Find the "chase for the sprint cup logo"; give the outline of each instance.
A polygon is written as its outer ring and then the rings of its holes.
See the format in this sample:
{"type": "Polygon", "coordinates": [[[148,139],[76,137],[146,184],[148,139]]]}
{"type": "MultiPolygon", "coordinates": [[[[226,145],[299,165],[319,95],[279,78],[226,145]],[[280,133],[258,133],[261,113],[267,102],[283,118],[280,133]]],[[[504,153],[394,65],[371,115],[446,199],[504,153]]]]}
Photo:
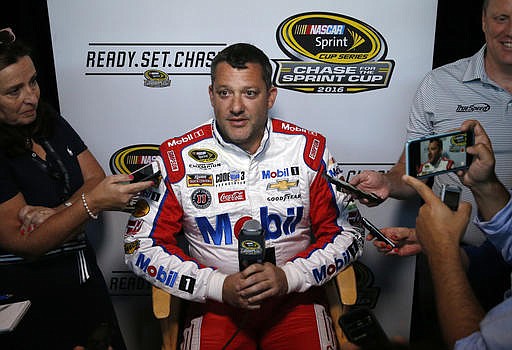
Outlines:
{"type": "Polygon", "coordinates": [[[306,93],[355,93],[388,87],[394,65],[394,60],[386,60],[387,45],[381,34],[369,25],[356,19],[339,14],[322,12],[309,12],[295,15],[284,20],[278,28],[276,35],[278,44],[282,51],[291,59],[273,59],[277,66],[274,76],[274,84],[278,87],[306,93]]]}

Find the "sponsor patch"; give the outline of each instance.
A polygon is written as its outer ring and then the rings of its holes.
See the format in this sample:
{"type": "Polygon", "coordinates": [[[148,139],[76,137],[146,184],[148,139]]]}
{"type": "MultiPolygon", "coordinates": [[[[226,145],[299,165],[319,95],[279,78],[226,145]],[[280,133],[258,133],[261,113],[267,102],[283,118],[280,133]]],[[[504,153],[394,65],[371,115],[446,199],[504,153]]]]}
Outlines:
{"type": "Polygon", "coordinates": [[[318,139],[314,139],[312,143],[312,145],[310,149],[309,156],[310,159],[315,159],[317,155],[320,144],[320,142],[318,139]]]}
{"type": "Polygon", "coordinates": [[[136,202],[134,210],[132,212],[132,216],[138,218],[143,217],[149,213],[150,209],[149,205],[146,200],[142,199],[140,199],[136,202]]]}
{"type": "Polygon", "coordinates": [[[189,293],[192,294],[194,290],[196,280],[190,276],[182,275],[179,284],[178,289],[189,293]]]}
{"type": "Polygon", "coordinates": [[[193,149],[188,152],[189,156],[196,161],[202,163],[211,163],[218,159],[216,158],[218,157],[217,153],[211,150],[207,149],[193,149]]]}
{"type": "Polygon", "coordinates": [[[267,197],[267,201],[271,202],[284,201],[292,200],[301,198],[301,194],[300,193],[294,194],[286,193],[284,194],[279,196],[267,197]]]}
{"type": "Polygon", "coordinates": [[[137,240],[127,243],[124,244],[124,250],[125,254],[132,254],[137,250],[138,250],[140,246],[140,241],[138,240],[137,240]]]}
{"type": "Polygon", "coordinates": [[[153,201],[157,202],[160,198],[160,193],[153,191],[149,189],[147,189],[141,192],[141,196],[150,200],[153,201]]]}
{"type": "Polygon", "coordinates": [[[166,269],[165,267],[161,265],[159,266],[151,265],[151,258],[147,257],[143,254],[139,252],[135,266],[139,267],[141,270],[151,277],[168,286],[172,288],[174,285],[178,276],[178,272],[171,270],[166,269]]]}
{"type": "Polygon", "coordinates": [[[237,190],[235,191],[220,192],[218,193],[219,203],[233,202],[246,201],[245,190],[237,190]]]}
{"type": "Polygon", "coordinates": [[[299,167],[295,166],[293,166],[293,167],[280,169],[268,170],[262,170],[262,179],[271,179],[284,177],[288,177],[292,175],[299,175],[299,167]]]}
{"type": "Polygon", "coordinates": [[[204,189],[200,188],[194,191],[191,195],[191,201],[194,206],[199,209],[204,209],[209,207],[211,203],[212,199],[210,192],[204,189]]]}
{"type": "Polygon", "coordinates": [[[167,154],[170,166],[172,171],[175,172],[179,171],[179,165],[174,150],[169,150],[168,152],[167,150],[167,154]]]}
{"type": "Polygon", "coordinates": [[[215,174],[215,182],[216,186],[220,186],[237,185],[245,184],[245,171],[231,170],[232,171],[221,173],[215,174]]]}
{"type": "Polygon", "coordinates": [[[125,235],[134,235],[138,233],[142,227],[143,223],[143,220],[137,219],[139,220],[128,220],[126,231],[125,235]]]}
{"type": "Polygon", "coordinates": [[[289,181],[286,179],[282,180],[277,180],[276,182],[267,184],[267,190],[272,190],[285,191],[291,189],[289,188],[297,187],[298,185],[299,180],[291,181],[289,181]]]}
{"type": "Polygon", "coordinates": [[[213,179],[213,175],[211,174],[186,174],[187,187],[213,186],[214,184],[213,179]]]}
{"type": "Polygon", "coordinates": [[[204,130],[202,128],[198,128],[180,137],[171,139],[167,142],[167,146],[170,147],[179,146],[187,144],[197,139],[201,138],[206,135],[205,134],[204,130]]]}

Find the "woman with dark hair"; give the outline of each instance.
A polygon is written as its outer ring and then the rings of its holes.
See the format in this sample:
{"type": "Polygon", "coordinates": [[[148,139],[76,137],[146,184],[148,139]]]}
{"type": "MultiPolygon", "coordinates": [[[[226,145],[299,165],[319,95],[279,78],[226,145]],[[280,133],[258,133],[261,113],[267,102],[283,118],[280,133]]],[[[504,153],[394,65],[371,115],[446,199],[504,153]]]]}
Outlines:
{"type": "Polygon", "coordinates": [[[84,225],[88,219],[97,219],[100,211],[124,208],[137,193],[151,186],[152,181],[130,184],[131,175],[117,175],[106,177],[101,167],[79,136],[62,116],[47,104],[41,103],[36,71],[28,48],[16,40],[11,29],[2,29],[0,33],[0,288],[0,294],[31,300],[31,306],[15,330],[0,337],[1,349],[91,349],[112,347],[117,350],[125,347],[105,282],[84,232],[84,225]]]}

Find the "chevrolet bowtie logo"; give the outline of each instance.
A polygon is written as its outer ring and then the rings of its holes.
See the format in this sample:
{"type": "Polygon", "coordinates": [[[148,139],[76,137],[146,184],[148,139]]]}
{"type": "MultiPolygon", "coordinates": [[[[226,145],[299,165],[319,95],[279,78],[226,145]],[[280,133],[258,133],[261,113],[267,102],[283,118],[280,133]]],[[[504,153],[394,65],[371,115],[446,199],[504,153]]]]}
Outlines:
{"type": "Polygon", "coordinates": [[[298,180],[290,182],[289,181],[285,179],[286,180],[279,180],[274,183],[269,183],[267,186],[267,190],[272,189],[276,189],[280,191],[284,191],[289,189],[292,187],[297,187],[299,182],[298,180]]]}

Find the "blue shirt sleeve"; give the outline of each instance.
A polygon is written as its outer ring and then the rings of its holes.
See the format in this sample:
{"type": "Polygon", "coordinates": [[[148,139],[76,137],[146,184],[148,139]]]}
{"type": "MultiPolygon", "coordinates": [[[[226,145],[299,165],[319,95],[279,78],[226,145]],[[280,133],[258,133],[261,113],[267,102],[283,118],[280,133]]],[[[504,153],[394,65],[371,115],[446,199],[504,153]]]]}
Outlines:
{"type": "Polygon", "coordinates": [[[481,349],[504,350],[508,350],[512,349],[512,334],[511,330],[512,320],[512,298],[508,298],[489,311],[480,324],[480,330],[456,342],[454,349],[457,350],[474,350],[481,349]]]}
{"type": "Polygon", "coordinates": [[[512,265],[512,196],[511,198],[505,207],[500,210],[492,219],[486,222],[482,222],[478,217],[475,217],[474,223],[485,233],[487,237],[501,253],[505,261],[510,265],[512,265]]]}

